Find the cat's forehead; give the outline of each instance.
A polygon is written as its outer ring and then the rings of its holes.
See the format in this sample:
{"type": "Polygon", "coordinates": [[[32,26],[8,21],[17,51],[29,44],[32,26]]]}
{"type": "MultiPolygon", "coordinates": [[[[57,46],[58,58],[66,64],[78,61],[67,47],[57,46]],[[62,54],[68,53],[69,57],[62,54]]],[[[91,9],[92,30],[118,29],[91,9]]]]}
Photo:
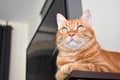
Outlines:
{"type": "Polygon", "coordinates": [[[74,27],[80,25],[81,25],[81,23],[79,19],[74,19],[76,20],[68,20],[62,25],[65,27],[69,27],[67,26],[71,27],[74,27]]]}

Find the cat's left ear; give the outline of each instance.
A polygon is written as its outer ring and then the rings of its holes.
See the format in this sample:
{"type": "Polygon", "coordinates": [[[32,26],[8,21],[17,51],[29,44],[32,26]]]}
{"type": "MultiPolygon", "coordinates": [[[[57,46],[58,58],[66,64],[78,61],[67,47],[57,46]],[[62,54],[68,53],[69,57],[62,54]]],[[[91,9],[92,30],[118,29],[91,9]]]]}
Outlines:
{"type": "Polygon", "coordinates": [[[58,13],[57,12],[57,17],[56,15],[57,21],[58,29],[62,26],[63,22],[67,20],[66,19],[62,14],[58,13]]]}
{"type": "Polygon", "coordinates": [[[79,19],[83,18],[81,19],[85,21],[85,23],[86,23],[90,26],[92,26],[91,14],[89,10],[87,10],[81,15],[83,16],[79,19]]]}

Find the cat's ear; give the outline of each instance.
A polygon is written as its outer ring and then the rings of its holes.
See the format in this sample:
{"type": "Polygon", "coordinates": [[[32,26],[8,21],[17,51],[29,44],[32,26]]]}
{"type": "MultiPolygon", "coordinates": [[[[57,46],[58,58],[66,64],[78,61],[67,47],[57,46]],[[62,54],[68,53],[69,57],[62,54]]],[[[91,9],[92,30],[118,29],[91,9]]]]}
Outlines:
{"type": "Polygon", "coordinates": [[[59,13],[57,13],[57,17],[56,15],[57,20],[58,30],[62,25],[65,20],[66,22],[66,18],[62,15],[59,13]]]}
{"type": "Polygon", "coordinates": [[[82,15],[82,17],[80,19],[84,20],[85,22],[86,23],[90,26],[92,26],[91,14],[89,10],[86,10],[82,15]]]}

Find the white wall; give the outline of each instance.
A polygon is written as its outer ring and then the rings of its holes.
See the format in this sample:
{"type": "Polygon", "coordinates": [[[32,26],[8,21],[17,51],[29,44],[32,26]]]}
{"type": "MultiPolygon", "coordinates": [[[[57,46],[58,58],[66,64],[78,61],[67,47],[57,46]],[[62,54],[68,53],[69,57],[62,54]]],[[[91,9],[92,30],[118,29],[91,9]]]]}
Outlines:
{"type": "Polygon", "coordinates": [[[30,42],[34,35],[36,31],[40,24],[42,18],[41,17],[40,12],[45,1],[46,0],[36,0],[36,2],[34,3],[36,3],[32,12],[31,13],[33,16],[30,17],[29,26],[28,37],[29,35],[28,39],[28,42],[30,42]]]}
{"type": "Polygon", "coordinates": [[[12,23],[8,23],[13,26],[12,39],[11,55],[11,59],[10,62],[11,60],[10,67],[10,76],[9,80],[25,80],[26,72],[26,50],[28,43],[28,25],[26,24],[17,23],[11,22],[12,23]]]}
{"type": "MultiPolygon", "coordinates": [[[[10,67],[9,80],[25,80],[26,70],[25,71],[26,67],[26,50],[28,43],[28,25],[26,24],[14,22],[10,22],[7,24],[12,25],[13,29],[12,30],[12,35],[11,46],[11,50],[10,63],[10,67]]],[[[6,24],[5,21],[0,21],[0,24],[6,24]]]]}
{"type": "MultiPolygon", "coordinates": [[[[28,24],[24,23],[13,22],[9,21],[9,25],[12,25],[13,28],[12,33],[11,50],[10,65],[10,67],[9,80],[26,80],[26,50],[28,46],[28,45],[31,40],[33,36],[41,21],[40,11],[44,2],[46,1],[44,0],[34,0],[36,1],[36,5],[33,6],[34,8],[33,12],[32,10],[31,13],[33,16],[31,16],[29,20],[30,20],[28,24]]],[[[6,24],[6,22],[2,20],[0,20],[0,24],[4,24],[2,25],[6,24]]]]}
{"type": "MultiPolygon", "coordinates": [[[[31,11],[31,14],[34,15],[30,17],[29,22],[28,24],[24,23],[12,22],[9,21],[9,25],[12,25],[13,28],[12,33],[11,50],[10,65],[10,67],[9,80],[26,80],[26,50],[28,46],[28,45],[36,31],[41,21],[40,10],[42,9],[43,3],[46,1],[44,0],[34,0],[36,1],[35,3],[37,4],[33,5],[34,9],[35,10],[31,11]]],[[[0,24],[4,24],[2,25],[6,24],[6,22],[2,20],[0,20],[0,24]]]]}
{"type": "Polygon", "coordinates": [[[95,31],[97,39],[99,42],[102,48],[109,50],[118,51],[120,51],[120,8],[119,10],[120,6],[120,0],[82,0],[83,11],[86,11],[84,10],[89,9],[91,11],[93,24],[93,28],[95,31]]]}

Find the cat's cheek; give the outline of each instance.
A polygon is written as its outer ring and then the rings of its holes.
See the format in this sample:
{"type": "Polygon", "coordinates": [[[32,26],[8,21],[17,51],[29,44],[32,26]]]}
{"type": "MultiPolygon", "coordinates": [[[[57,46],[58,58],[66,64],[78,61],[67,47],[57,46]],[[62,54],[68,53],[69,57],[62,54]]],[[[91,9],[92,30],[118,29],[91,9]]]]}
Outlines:
{"type": "Polygon", "coordinates": [[[59,43],[63,42],[64,39],[63,36],[57,36],[57,42],[59,43]]]}
{"type": "Polygon", "coordinates": [[[65,42],[68,43],[71,41],[71,38],[67,36],[68,37],[64,38],[65,42]]]}

